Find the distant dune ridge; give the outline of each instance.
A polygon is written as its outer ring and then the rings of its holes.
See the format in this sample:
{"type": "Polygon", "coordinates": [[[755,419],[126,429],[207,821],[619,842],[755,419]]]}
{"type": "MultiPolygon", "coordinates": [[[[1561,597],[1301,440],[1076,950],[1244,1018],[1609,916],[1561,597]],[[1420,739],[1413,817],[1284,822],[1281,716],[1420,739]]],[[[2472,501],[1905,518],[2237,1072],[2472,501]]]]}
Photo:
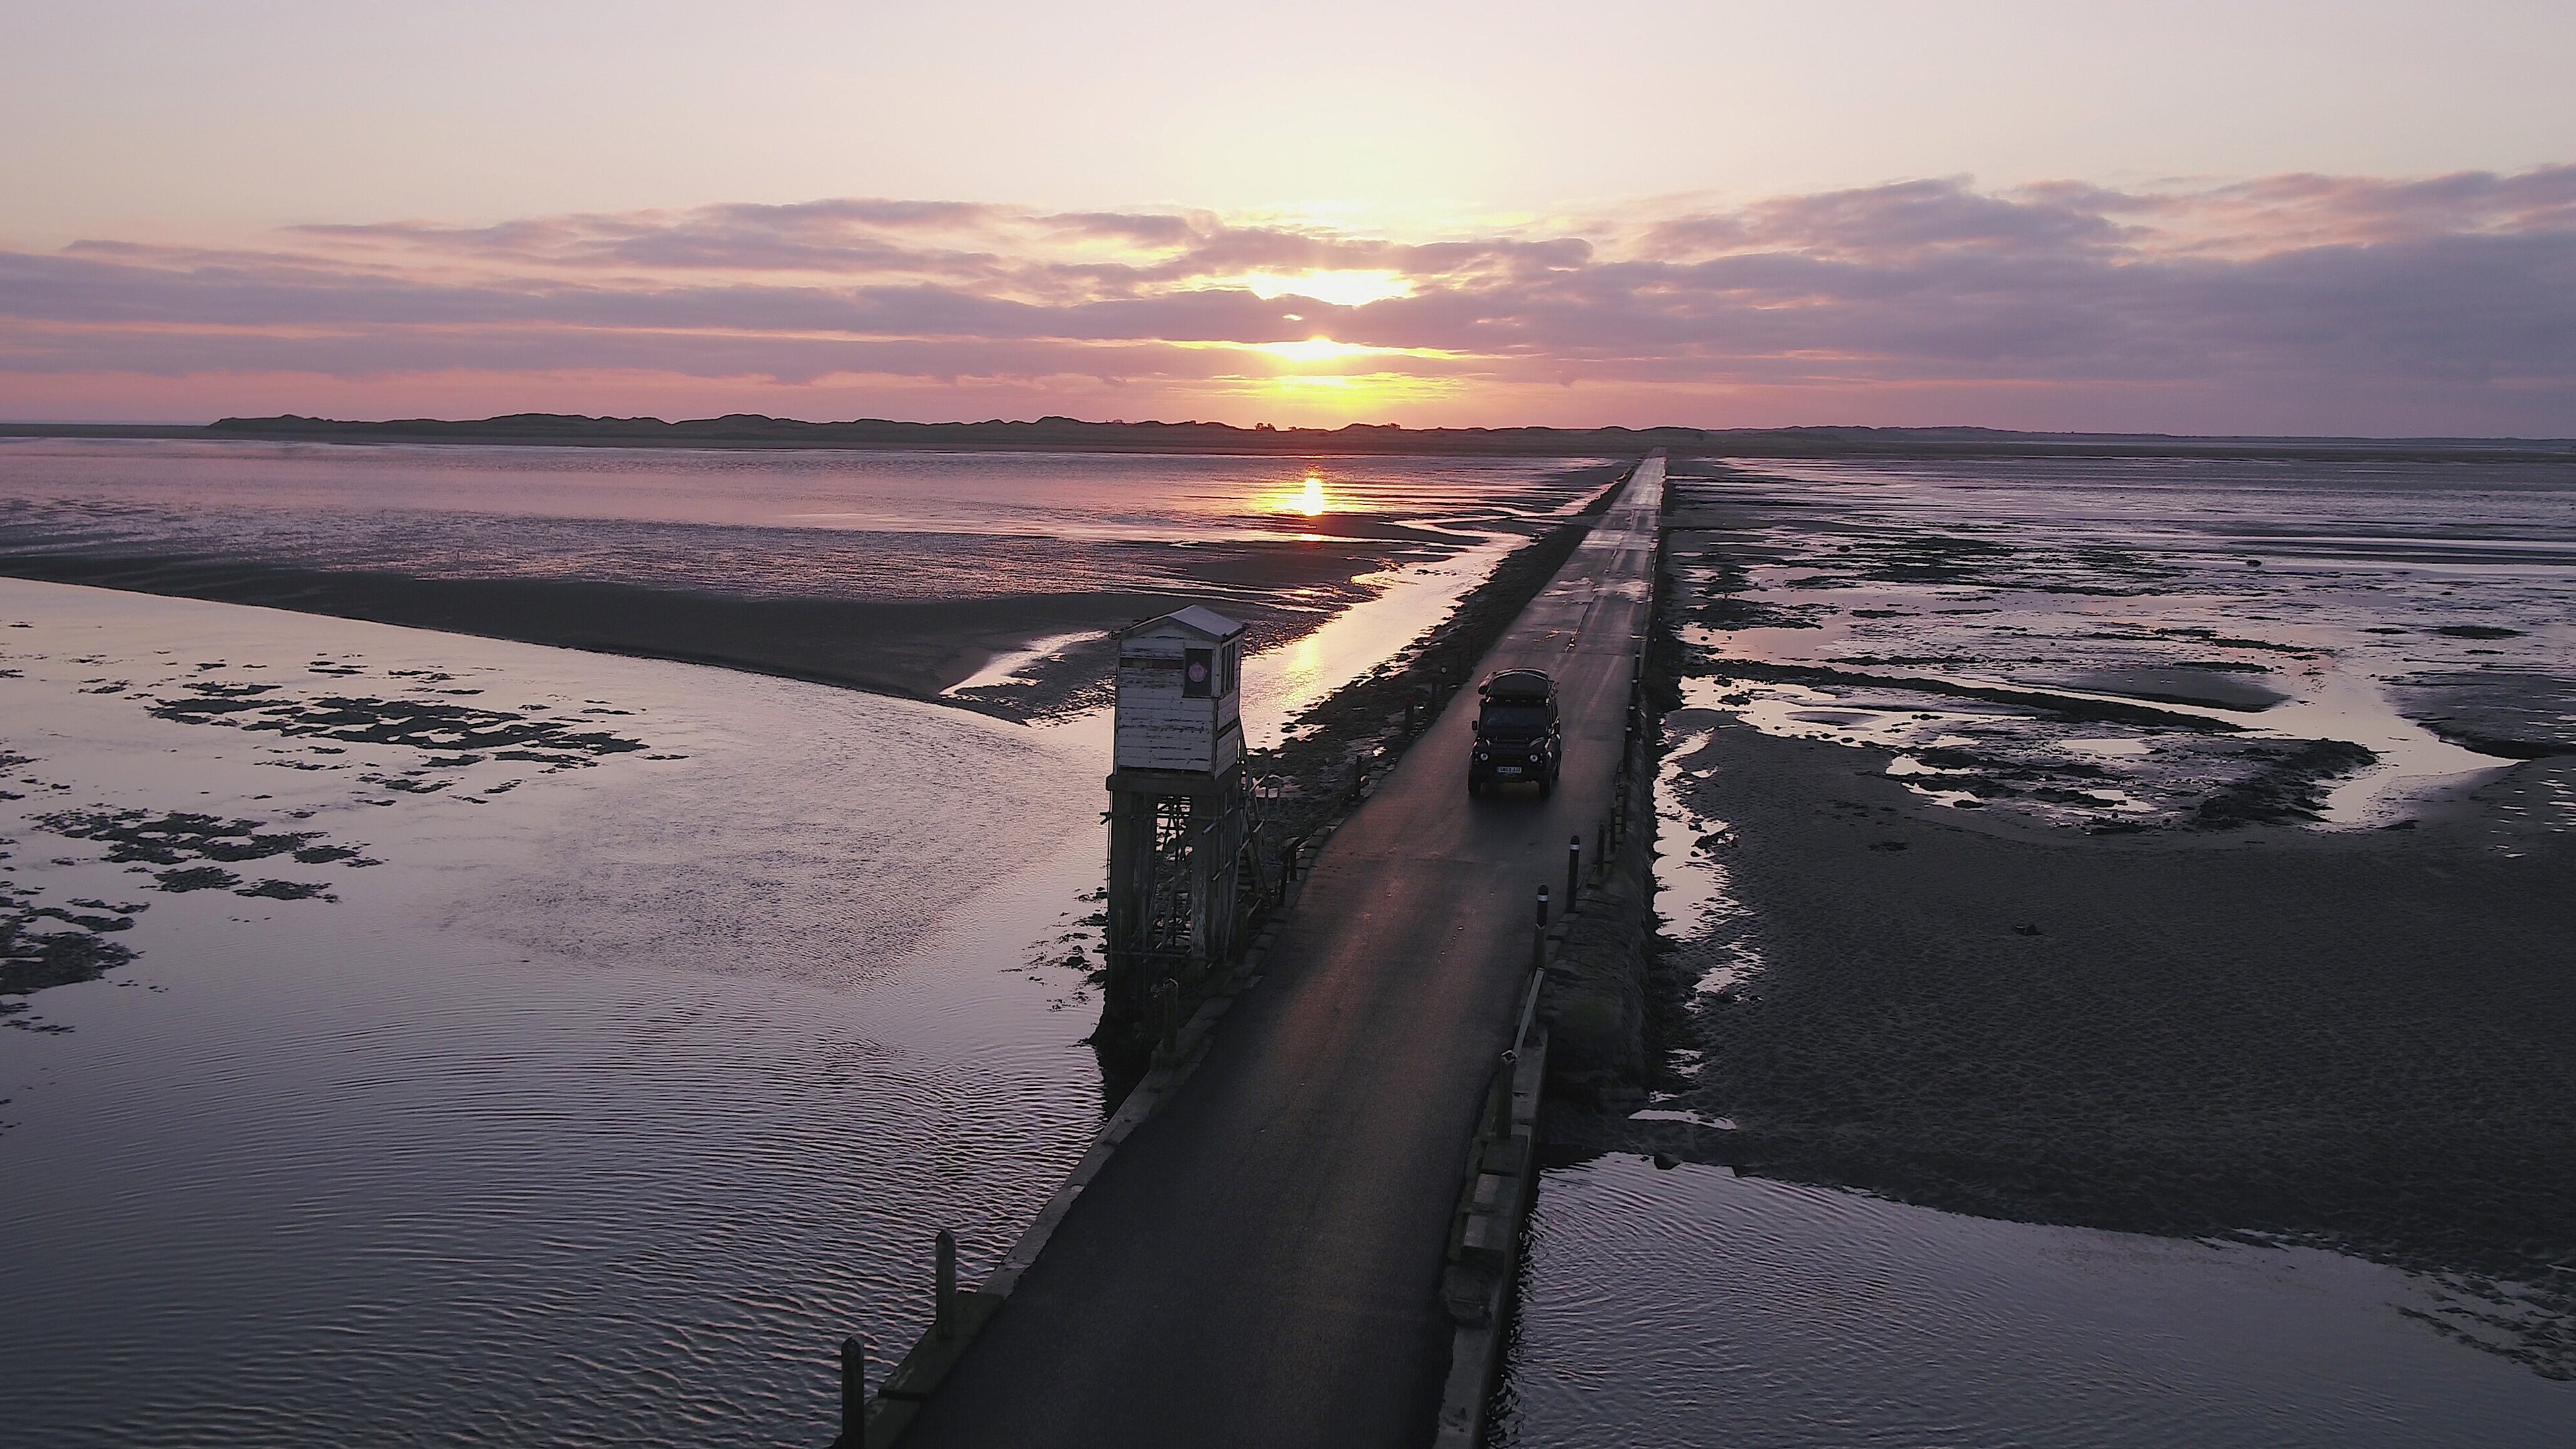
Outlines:
{"type": "Polygon", "coordinates": [[[2475,455],[2531,461],[2576,460],[2576,439],[2217,437],[2105,433],[2034,433],[1976,427],[1815,426],[1767,429],[1484,427],[1411,429],[1393,424],[1354,423],[1331,429],[1189,421],[1092,422],[1057,415],[1022,421],[924,423],[881,419],[813,422],[748,413],[679,421],[526,412],[477,420],[414,419],[355,421],[300,416],[228,417],[202,427],[106,424],[0,424],[0,435],[189,438],[554,446],[1113,451],[1242,454],[1633,456],[1661,446],[1677,453],[1767,457],[1846,456],[1954,457],[2051,455],[2112,456],[2418,458],[2475,455]]]}

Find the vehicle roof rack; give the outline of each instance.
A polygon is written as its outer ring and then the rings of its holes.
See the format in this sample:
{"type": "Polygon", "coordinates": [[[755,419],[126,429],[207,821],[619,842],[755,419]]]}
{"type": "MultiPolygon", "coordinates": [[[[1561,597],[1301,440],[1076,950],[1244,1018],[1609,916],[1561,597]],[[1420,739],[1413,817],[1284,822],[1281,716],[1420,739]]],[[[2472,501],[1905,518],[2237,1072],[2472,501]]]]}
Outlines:
{"type": "Polygon", "coordinates": [[[1535,669],[1512,669],[1499,672],[1489,677],[1479,688],[1479,697],[1491,700],[1518,700],[1541,701],[1553,697],[1556,687],[1554,681],[1546,672],[1535,669]]]}

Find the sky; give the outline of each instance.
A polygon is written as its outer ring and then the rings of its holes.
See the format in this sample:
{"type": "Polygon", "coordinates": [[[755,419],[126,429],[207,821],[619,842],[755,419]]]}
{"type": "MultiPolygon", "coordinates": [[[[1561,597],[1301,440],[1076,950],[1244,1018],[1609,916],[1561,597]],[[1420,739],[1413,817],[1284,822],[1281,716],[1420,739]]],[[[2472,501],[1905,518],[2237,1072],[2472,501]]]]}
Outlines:
{"type": "Polygon", "coordinates": [[[279,412],[377,418],[551,411],[664,416],[1209,418],[1244,424],[1933,424],[2183,432],[2570,436],[2576,416],[2576,5],[2504,3],[1931,3],[1043,4],[141,3],[0,7],[0,418],[178,420],[279,412]]]}

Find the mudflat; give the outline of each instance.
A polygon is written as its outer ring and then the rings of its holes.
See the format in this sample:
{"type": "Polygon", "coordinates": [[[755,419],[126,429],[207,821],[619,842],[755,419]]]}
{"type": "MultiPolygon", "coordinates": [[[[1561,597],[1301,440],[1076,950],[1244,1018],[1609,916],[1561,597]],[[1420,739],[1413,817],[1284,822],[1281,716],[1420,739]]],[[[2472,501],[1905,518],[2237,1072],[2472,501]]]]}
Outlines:
{"type": "MultiPolygon", "coordinates": [[[[1187,603],[1188,595],[1136,589],[958,598],[892,599],[743,596],[715,590],[564,578],[443,578],[377,571],[303,568],[241,560],[23,553],[0,558],[0,570],[17,577],[259,606],[561,647],[714,664],[916,698],[931,697],[968,676],[993,656],[1041,634],[1113,628],[1187,603]]],[[[1336,582],[1374,565],[1364,559],[1337,559],[1336,582]]],[[[1286,615],[1262,619],[1268,633],[1285,632],[1286,615]]],[[[1025,710],[997,709],[1001,713],[1036,712],[1048,702],[1032,698],[1025,710]]]]}
{"type": "Polygon", "coordinates": [[[1683,665],[1664,778],[1667,975],[1698,1053],[1667,1107],[1732,1124],[1697,1149],[1760,1174],[1851,1186],[1955,1212],[2114,1230],[2301,1240],[2436,1275],[2458,1307],[2441,1327],[2558,1377],[2576,1377],[2576,902],[2576,637],[2565,622],[2576,481],[2559,472],[2245,467],[1780,467],[1764,464],[1680,477],[1669,543],[1670,649],[1683,665]]]}
{"type": "MultiPolygon", "coordinates": [[[[1750,919],[1733,945],[1758,954],[1762,970],[1703,999],[1696,1016],[1707,1061],[1688,1103],[1758,1137],[1763,1171],[1857,1185],[1916,1202],[1991,1215],[2190,1236],[2247,1231],[2320,1238],[2404,1264],[2551,1283],[2576,1243],[2576,970],[2568,943],[2576,938],[2576,841],[2556,832],[2500,826],[2488,809],[2440,811],[2411,830],[2328,833],[2262,825],[2223,835],[2095,836],[1930,806],[1881,773],[1885,756],[1724,726],[1687,763],[1689,805],[1725,828],[1675,847],[1718,860],[1750,919]]],[[[2491,807],[2546,783],[2508,776],[2463,805],[2491,807]]],[[[2560,760],[2513,772],[2576,774],[2560,760]]]]}
{"type": "Polygon", "coordinates": [[[2464,472],[2427,479],[2312,471],[2261,478],[2101,469],[2093,473],[1726,471],[1686,480],[1670,552],[1683,706],[1666,718],[1664,880],[1673,941],[1663,961],[1699,1055],[1665,1107],[1733,1124],[1714,1155],[1756,1171],[1994,1217],[2182,1236],[2241,1235],[2315,1243],[2437,1276],[2457,1307],[2439,1326],[2558,1377],[2576,1376],[2576,889],[2576,658],[2565,614],[2570,478],[2464,472]],[[2475,567],[2443,551],[2473,542],[2475,567]]]}

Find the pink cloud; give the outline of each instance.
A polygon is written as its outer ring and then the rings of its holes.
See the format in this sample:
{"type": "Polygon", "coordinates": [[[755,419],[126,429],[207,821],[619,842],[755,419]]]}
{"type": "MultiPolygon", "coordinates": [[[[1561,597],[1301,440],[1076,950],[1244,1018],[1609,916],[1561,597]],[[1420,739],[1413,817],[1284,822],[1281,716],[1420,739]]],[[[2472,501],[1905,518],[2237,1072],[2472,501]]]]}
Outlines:
{"type": "Polygon", "coordinates": [[[300,379],[313,392],[386,399],[455,396],[438,378],[521,379],[531,400],[576,390],[613,412],[617,377],[642,395],[809,416],[918,407],[924,416],[990,415],[992,398],[1123,397],[1119,413],[1256,419],[1336,404],[1374,420],[1658,422],[1891,421],[1937,398],[1949,421],[2155,430],[2576,432],[2576,167],[2399,179],[2294,175],[2122,191],[2072,181],[1989,193],[1962,179],[1934,179],[1597,222],[1411,239],[1188,212],[1053,213],[978,204],[860,199],[534,218],[475,228],[416,221],[288,228],[265,250],[86,241],[53,253],[0,252],[0,363],[14,414],[108,416],[147,396],[155,415],[210,413],[246,379],[300,379]],[[1357,306],[1253,294],[1240,278],[1312,271],[1392,273],[1411,293],[1357,306]],[[1368,351],[1317,359],[1264,350],[1320,335],[1368,351]]]}

